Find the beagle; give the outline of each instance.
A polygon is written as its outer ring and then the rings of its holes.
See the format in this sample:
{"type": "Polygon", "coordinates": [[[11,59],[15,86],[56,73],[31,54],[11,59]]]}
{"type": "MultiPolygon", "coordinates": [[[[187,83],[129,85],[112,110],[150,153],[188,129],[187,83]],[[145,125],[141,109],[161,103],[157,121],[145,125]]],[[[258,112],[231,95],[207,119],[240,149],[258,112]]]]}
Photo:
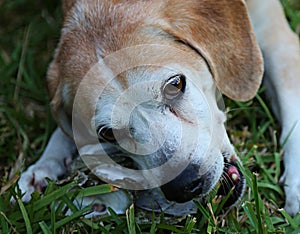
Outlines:
{"type": "MultiPolygon", "coordinates": [[[[39,160],[20,175],[19,186],[24,194],[23,201],[29,201],[34,190],[41,191],[46,184],[45,177],[56,180],[67,172],[74,155],[78,153],[89,168],[103,180],[125,190],[140,190],[136,203],[143,208],[152,210],[154,203],[159,205],[158,209],[173,214],[189,213],[195,210],[191,199],[202,199],[216,187],[218,195],[225,196],[231,193],[224,206],[232,206],[242,197],[245,187],[245,180],[239,168],[240,163],[224,127],[225,117],[220,92],[233,100],[246,101],[253,98],[261,84],[263,75],[274,112],[282,124],[281,142],[286,141],[284,145],[284,162],[285,170],[281,179],[284,184],[286,199],[285,210],[293,216],[300,210],[300,155],[298,147],[300,140],[300,110],[297,105],[300,101],[300,64],[299,39],[289,28],[279,0],[191,0],[187,1],[177,0],[66,0],[63,1],[64,21],[60,40],[47,74],[47,78],[53,114],[59,126],[53,134],[45,151],[39,160]]],[[[108,203],[121,213],[125,211],[126,205],[119,209],[118,204],[108,203]]],[[[101,201],[105,204],[111,200],[107,197],[101,201]]],[[[121,199],[117,196],[116,203],[121,199]]]]}

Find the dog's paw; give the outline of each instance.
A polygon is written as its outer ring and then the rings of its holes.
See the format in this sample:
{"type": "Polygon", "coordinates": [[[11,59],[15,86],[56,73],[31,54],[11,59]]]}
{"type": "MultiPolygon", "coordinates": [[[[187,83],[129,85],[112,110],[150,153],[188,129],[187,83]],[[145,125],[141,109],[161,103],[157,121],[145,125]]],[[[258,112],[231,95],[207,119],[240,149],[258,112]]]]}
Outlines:
{"type": "Polygon", "coordinates": [[[285,209],[287,213],[288,213],[292,216],[295,216],[300,210],[300,183],[297,185],[285,185],[285,189],[286,199],[284,210],[285,209]]]}
{"type": "Polygon", "coordinates": [[[284,186],[285,196],[286,196],[285,203],[285,208],[284,206],[285,211],[291,215],[291,216],[295,216],[300,210],[300,178],[294,175],[289,175],[286,173],[282,176],[281,181],[281,182],[284,186]]]}
{"type": "Polygon", "coordinates": [[[19,187],[23,195],[22,197],[22,201],[27,202],[31,200],[31,194],[35,191],[41,192],[42,193],[47,184],[46,178],[48,178],[52,180],[57,180],[61,176],[65,175],[67,171],[67,169],[66,165],[57,160],[51,160],[50,158],[50,160],[39,162],[29,167],[25,172],[21,173],[21,176],[18,182],[19,187]]]}
{"type": "MultiPolygon", "coordinates": [[[[128,192],[120,189],[116,191],[109,193],[92,196],[84,197],[80,197],[76,198],[74,202],[75,206],[79,209],[82,209],[90,205],[92,206],[92,211],[91,211],[86,214],[85,213],[85,218],[89,218],[98,217],[102,216],[107,215],[110,213],[108,208],[110,208],[117,214],[125,214],[126,211],[133,202],[133,200],[132,195],[128,192]]],[[[68,209],[67,214],[67,215],[71,215],[73,213],[69,210],[68,209]]]]}

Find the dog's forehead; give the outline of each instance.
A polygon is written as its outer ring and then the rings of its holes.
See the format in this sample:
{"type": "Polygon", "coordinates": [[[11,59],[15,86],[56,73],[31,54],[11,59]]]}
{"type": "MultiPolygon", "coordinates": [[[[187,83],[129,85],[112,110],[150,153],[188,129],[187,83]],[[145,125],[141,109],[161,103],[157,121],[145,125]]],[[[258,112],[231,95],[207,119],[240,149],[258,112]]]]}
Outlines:
{"type": "MultiPolygon", "coordinates": [[[[160,12],[156,10],[160,8],[159,0],[156,5],[151,1],[89,1],[77,1],[72,9],[65,15],[65,19],[61,35],[61,40],[56,54],[57,60],[61,66],[62,77],[74,77],[82,78],[91,67],[101,59],[115,52],[127,47],[139,45],[147,43],[158,43],[162,42],[161,38],[167,39],[169,35],[158,28],[152,28],[151,21],[159,17],[160,12]],[[66,70],[64,68],[71,68],[66,70]]],[[[132,53],[131,57],[138,57],[138,54],[132,53]]]]}
{"type": "MultiPolygon", "coordinates": [[[[97,63],[108,56],[126,48],[130,48],[130,53],[126,52],[126,60],[132,60],[130,66],[135,66],[135,64],[141,64],[141,60],[145,61],[145,64],[162,64],[163,67],[166,63],[186,63],[189,65],[201,67],[194,63],[203,62],[202,57],[189,47],[179,42],[160,27],[164,22],[161,16],[165,2],[160,0],[150,1],[77,1],[72,9],[66,14],[61,39],[60,45],[57,51],[57,60],[60,67],[61,77],[74,80],[81,80],[89,70],[97,63]],[[148,44],[158,45],[151,47],[139,47],[148,44]]],[[[115,65],[120,66],[120,60],[115,65]]]]}
{"type": "MultiPolygon", "coordinates": [[[[65,34],[74,32],[83,34],[87,40],[96,41],[101,40],[101,45],[107,47],[102,50],[110,52],[119,49],[125,41],[131,40],[130,35],[142,25],[143,25],[147,18],[153,18],[157,11],[151,11],[153,3],[153,1],[96,1],[77,1],[71,11],[66,15],[62,33],[65,34]]],[[[155,9],[160,6],[156,5],[155,9]]]]}
{"type": "Polygon", "coordinates": [[[140,66],[129,69],[119,74],[115,75],[111,72],[111,76],[103,77],[102,76],[101,80],[105,80],[106,83],[101,93],[101,97],[98,104],[102,106],[108,106],[120,99],[124,101],[128,104],[130,103],[134,105],[137,102],[144,102],[142,100],[156,100],[158,101],[162,99],[161,91],[163,86],[169,78],[177,74],[182,72],[170,66],[152,66],[140,66]]]}
{"type": "Polygon", "coordinates": [[[175,75],[179,73],[183,73],[178,69],[175,69],[175,68],[169,65],[170,66],[161,66],[149,65],[147,66],[139,66],[129,69],[122,73],[117,76],[116,77],[116,81],[123,84],[123,89],[127,89],[134,86],[138,86],[140,87],[145,86],[152,87],[157,86],[161,86],[166,80],[175,75]]]}

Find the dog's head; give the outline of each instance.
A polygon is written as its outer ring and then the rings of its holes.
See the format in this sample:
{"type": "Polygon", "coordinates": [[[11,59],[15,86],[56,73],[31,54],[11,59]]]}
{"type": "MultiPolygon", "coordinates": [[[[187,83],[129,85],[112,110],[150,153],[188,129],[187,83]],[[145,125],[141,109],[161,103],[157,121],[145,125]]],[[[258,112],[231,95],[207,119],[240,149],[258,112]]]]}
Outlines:
{"type": "MultiPolygon", "coordinates": [[[[161,186],[163,192],[168,199],[180,202],[185,202],[201,194],[208,194],[221,178],[233,183],[229,187],[220,186],[226,192],[235,187],[228,204],[233,204],[240,196],[243,186],[242,176],[236,165],[237,159],[225,131],[224,123],[226,119],[218,104],[217,89],[232,99],[244,101],[253,97],[260,85],[262,74],[262,58],[252,31],[245,5],[242,0],[223,0],[215,1],[201,0],[181,1],[177,0],[129,1],[99,1],[92,0],[84,1],[64,1],[65,19],[60,42],[53,61],[48,71],[48,80],[53,112],[62,129],[73,138],[74,126],[83,125],[87,133],[80,132],[81,140],[80,147],[89,144],[87,135],[95,134],[108,153],[132,159],[137,167],[152,187],[161,186]]],[[[118,173],[107,166],[105,172],[109,174],[118,173]]],[[[135,179],[131,174],[125,178],[135,179]]]]}

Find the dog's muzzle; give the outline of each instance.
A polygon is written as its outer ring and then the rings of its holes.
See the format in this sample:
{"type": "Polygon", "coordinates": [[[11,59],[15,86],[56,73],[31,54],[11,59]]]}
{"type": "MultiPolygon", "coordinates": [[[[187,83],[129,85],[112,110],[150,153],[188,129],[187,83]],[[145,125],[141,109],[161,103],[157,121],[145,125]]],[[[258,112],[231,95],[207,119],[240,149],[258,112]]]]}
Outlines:
{"type": "Polygon", "coordinates": [[[162,186],[160,186],[165,196],[168,200],[177,202],[182,203],[189,201],[201,194],[206,194],[211,186],[210,184],[211,179],[210,179],[212,175],[209,171],[205,174],[200,176],[199,173],[199,165],[190,164],[184,171],[173,180],[162,186]]]}
{"type": "MultiPolygon", "coordinates": [[[[190,164],[182,173],[173,180],[166,184],[161,187],[166,199],[180,203],[186,202],[198,197],[200,195],[207,195],[212,189],[211,181],[215,173],[214,167],[204,175],[199,176],[199,165],[190,164]]],[[[228,207],[233,205],[240,199],[243,194],[245,187],[245,180],[242,174],[235,161],[229,162],[224,158],[224,164],[223,173],[216,187],[218,189],[217,194],[218,199],[226,197],[226,201],[223,207],[228,207]]]]}

